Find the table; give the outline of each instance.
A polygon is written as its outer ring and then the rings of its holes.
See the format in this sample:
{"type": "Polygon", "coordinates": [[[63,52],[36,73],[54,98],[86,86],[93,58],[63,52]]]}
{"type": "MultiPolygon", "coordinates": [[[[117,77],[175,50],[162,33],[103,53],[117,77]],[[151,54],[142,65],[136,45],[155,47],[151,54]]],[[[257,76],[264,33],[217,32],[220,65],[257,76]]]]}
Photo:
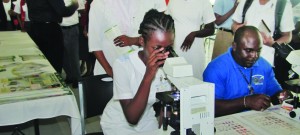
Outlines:
{"type": "Polygon", "coordinates": [[[300,122],[291,119],[287,117],[280,114],[280,105],[276,106],[273,106],[262,112],[260,111],[250,111],[234,114],[221,117],[215,118],[215,126],[216,130],[215,135],[299,135],[300,133],[300,122]]]}
{"type": "Polygon", "coordinates": [[[0,101],[0,126],[14,125],[26,122],[35,119],[40,119],[51,118],[59,116],[70,116],[71,135],[81,135],[81,130],[80,115],[76,100],[70,88],[66,87],[63,85],[59,85],[59,87],[53,86],[53,89],[46,85],[52,83],[47,80],[40,84],[31,83],[28,87],[28,83],[21,84],[23,83],[10,82],[9,85],[4,86],[5,82],[4,80],[9,80],[17,78],[25,78],[32,75],[43,75],[54,74],[55,71],[48,61],[44,58],[39,56],[43,56],[35,44],[26,33],[18,31],[10,31],[8,32],[0,32],[0,84],[1,82],[0,91],[0,97],[8,95],[5,99],[9,99],[7,103],[5,100],[0,101]],[[47,91],[48,94],[41,95],[47,91]],[[27,96],[19,96],[25,94],[27,93],[27,96]],[[33,90],[28,90],[28,88],[35,89],[33,90]],[[10,86],[18,84],[15,87],[10,86]],[[45,84],[47,88],[43,88],[45,84]],[[28,91],[24,91],[25,87],[28,91]],[[50,91],[55,90],[55,93],[50,91]]]}

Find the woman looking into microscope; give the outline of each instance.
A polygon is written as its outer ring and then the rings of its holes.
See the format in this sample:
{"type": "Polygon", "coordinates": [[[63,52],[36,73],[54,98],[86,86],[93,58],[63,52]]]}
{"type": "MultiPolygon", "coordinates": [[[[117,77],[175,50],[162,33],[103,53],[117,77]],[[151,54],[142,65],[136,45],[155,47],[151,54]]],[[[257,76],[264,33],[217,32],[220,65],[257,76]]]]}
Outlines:
{"type": "Polygon", "coordinates": [[[159,68],[165,61],[169,54],[166,48],[173,46],[174,38],[175,36],[174,21],[171,16],[161,13],[153,9],[146,13],[138,31],[140,35],[139,40],[139,44],[142,45],[143,49],[121,56],[115,61],[113,66],[114,76],[114,80],[113,97],[107,105],[101,118],[100,124],[105,135],[115,135],[122,134],[122,135],[139,133],[152,131],[158,129],[158,122],[155,116],[155,113],[152,107],[156,100],[156,92],[162,90],[170,90],[170,84],[161,77],[165,74],[160,72],[159,68]]]}

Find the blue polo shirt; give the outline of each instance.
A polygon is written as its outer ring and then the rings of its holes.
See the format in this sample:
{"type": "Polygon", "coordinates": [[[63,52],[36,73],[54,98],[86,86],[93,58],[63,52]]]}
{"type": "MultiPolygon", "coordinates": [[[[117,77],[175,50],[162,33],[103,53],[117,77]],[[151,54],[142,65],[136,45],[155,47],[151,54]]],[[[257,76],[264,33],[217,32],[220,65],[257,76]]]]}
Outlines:
{"type": "Polygon", "coordinates": [[[240,69],[250,83],[250,75],[252,79],[251,84],[254,90],[254,94],[264,94],[272,96],[279,91],[283,90],[280,85],[275,78],[275,75],[273,71],[272,66],[265,60],[261,56],[253,66],[249,68],[245,68],[236,63],[233,58],[231,54],[232,48],[230,47],[227,52],[221,55],[209,63],[203,74],[203,79],[207,82],[211,82],[215,84],[215,99],[224,99],[226,100],[239,98],[250,94],[248,87],[247,88],[248,84],[239,70],[240,69]],[[252,77],[251,74],[251,69],[252,71],[252,77]]]}

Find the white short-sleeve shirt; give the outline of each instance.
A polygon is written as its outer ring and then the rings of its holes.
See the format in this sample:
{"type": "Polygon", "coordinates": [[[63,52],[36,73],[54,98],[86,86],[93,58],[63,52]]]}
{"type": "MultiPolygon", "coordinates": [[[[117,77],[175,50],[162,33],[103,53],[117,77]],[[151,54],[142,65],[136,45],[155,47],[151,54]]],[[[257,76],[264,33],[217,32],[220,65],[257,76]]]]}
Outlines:
{"type": "MultiPolygon", "coordinates": [[[[159,11],[163,11],[167,8],[164,0],[94,0],[91,5],[89,16],[89,52],[98,51],[103,51],[106,58],[110,65],[112,65],[114,61],[121,55],[131,50],[136,50],[139,48],[135,46],[129,47],[116,47],[113,42],[114,38],[123,34],[132,37],[138,36],[138,32],[139,26],[143,19],[145,13],[153,8],[159,11]],[[112,28],[115,28],[118,34],[108,34],[111,36],[107,36],[108,31],[112,28]]],[[[94,74],[103,74],[104,70],[97,60],[95,66],[94,74]]]]}
{"type": "MultiPolygon", "coordinates": [[[[14,8],[14,12],[18,14],[21,14],[21,8],[20,3],[21,5],[21,0],[18,0],[14,2],[15,7],[14,8]]],[[[25,3],[22,8],[23,8],[23,10],[25,13],[25,21],[29,21],[28,11],[27,4],[25,3]]]]}
{"type": "Polygon", "coordinates": [[[187,35],[194,31],[199,31],[201,25],[210,23],[215,21],[215,17],[212,6],[209,0],[170,0],[166,14],[170,14],[174,20],[175,26],[175,34],[174,49],[176,53],[180,56],[185,58],[189,64],[193,66],[193,76],[201,80],[202,80],[202,74],[204,70],[205,58],[205,51],[203,43],[203,38],[195,38],[195,39],[190,49],[186,52],[181,50],[181,46],[185,39],[187,35]]]}
{"type": "Polygon", "coordinates": [[[153,80],[151,85],[150,92],[147,105],[144,112],[137,125],[130,125],[127,121],[125,117],[121,106],[119,100],[122,99],[132,99],[137,92],[146,70],[146,66],[141,60],[138,55],[138,50],[129,54],[119,57],[115,62],[113,66],[114,74],[113,98],[110,101],[105,108],[105,109],[101,118],[101,126],[104,134],[113,135],[119,135],[117,134],[127,135],[145,132],[159,129],[158,128],[158,122],[155,116],[155,113],[152,107],[156,100],[156,92],[161,91],[166,91],[171,90],[171,86],[167,80],[163,79],[165,76],[161,70],[159,69],[156,76],[153,80]]]}
{"type": "MultiPolygon", "coordinates": [[[[273,34],[275,29],[275,9],[277,1],[278,0],[269,0],[266,4],[262,5],[259,2],[259,0],[254,0],[249,8],[246,13],[245,18],[246,25],[251,25],[257,27],[259,26],[262,20],[264,20],[264,21],[270,30],[271,32],[269,33],[273,34]]],[[[291,5],[290,1],[287,0],[287,2],[283,14],[280,25],[280,30],[283,32],[289,32],[293,30],[294,28],[293,18],[293,14],[291,5]]],[[[271,65],[274,65],[274,55],[275,51],[274,48],[264,45],[262,49],[261,56],[265,58],[271,65]]],[[[242,21],[242,14],[243,10],[246,0],[241,0],[235,12],[232,17],[235,22],[241,23],[242,21]]]]}
{"type": "MultiPolygon", "coordinates": [[[[74,14],[70,15],[72,16],[67,17],[63,17],[62,23],[59,25],[64,26],[69,26],[74,25],[79,23],[79,15],[78,11],[75,11],[74,14]]],[[[84,0],[77,0],[78,2],[79,7],[78,8],[77,10],[84,10],[84,0]]],[[[72,0],[64,0],[65,5],[68,6],[72,3],[72,0]]]]}

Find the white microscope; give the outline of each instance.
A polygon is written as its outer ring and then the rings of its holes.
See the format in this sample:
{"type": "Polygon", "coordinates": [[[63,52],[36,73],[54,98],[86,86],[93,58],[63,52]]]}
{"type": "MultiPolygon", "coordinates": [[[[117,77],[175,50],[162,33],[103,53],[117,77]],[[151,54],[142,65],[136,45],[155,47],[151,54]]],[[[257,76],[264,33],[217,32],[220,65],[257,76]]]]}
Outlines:
{"type": "Polygon", "coordinates": [[[214,93],[214,84],[201,81],[193,76],[192,65],[189,65],[183,57],[174,57],[166,59],[163,68],[168,80],[172,83],[172,91],[166,92],[157,93],[157,99],[160,100],[164,107],[163,130],[173,130],[170,135],[210,135],[214,134],[214,102],[215,98],[214,93]]]}

